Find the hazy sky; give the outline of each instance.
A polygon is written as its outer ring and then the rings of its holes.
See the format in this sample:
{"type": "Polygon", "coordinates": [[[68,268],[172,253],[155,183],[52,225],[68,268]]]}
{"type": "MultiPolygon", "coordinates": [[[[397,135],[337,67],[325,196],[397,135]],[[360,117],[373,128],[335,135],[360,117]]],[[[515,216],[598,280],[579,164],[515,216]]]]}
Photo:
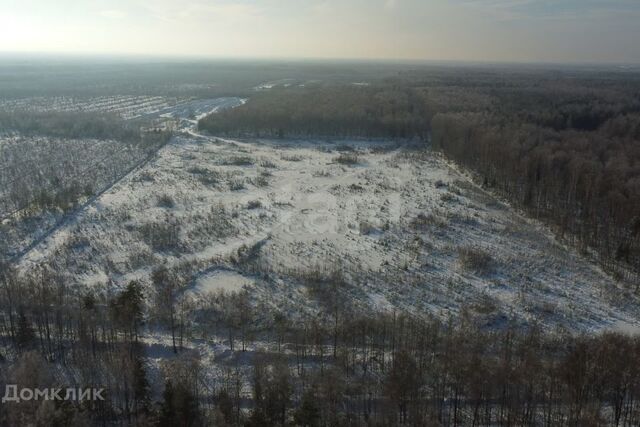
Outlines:
{"type": "Polygon", "coordinates": [[[0,0],[0,52],[55,52],[76,53],[174,55],[229,57],[277,57],[366,58],[509,61],[598,62],[640,62],[640,0],[239,0],[0,0]]]}

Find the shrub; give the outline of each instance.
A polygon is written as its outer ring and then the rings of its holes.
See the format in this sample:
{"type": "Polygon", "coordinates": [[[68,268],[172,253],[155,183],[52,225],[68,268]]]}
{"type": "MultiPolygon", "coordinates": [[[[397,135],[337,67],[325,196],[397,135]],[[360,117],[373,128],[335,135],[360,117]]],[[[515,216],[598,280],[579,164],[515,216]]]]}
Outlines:
{"type": "Polygon", "coordinates": [[[281,158],[283,160],[293,162],[299,162],[303,160],[305,158],[299,155],[282,155],[281,158]]]}
{"type": "Polygon", "coordinates": [[[440,198],[442,202],[448,203],[456,200],[455,196],[453,194],[446,192],[448,193],[445,193],[441,194],[440,198]]]}
{"type": "Polygon", "coordinates": [[[149,245],[154,251],[172,251],[178,249],[180,244],[180,225],[173,221],[167,221],[163,222],[156,222],[143,224],[138,230],[143,241],[149,245]]]}
{"type": "Polygon", "coordinates": [[[223,205],[220,204],[212,207],[210,212],[205,216],[200,218],[196,221],[194,221],[193,227],[188,234],[189,240],[194,241],[201,241],[210,244],[210,238],[225,238],[234,235],[237,231],[230,219],[233,215],[226,210],[223,205]]]}
{"type": "Polygon", "coordinates": [[[203,184],[208,185],[213,185],[217,184],[220,180],[220,175],[217,171],[211,170],[205,168],[197,167],[191,167],[188,171],[194,175],[198,176],[198,180],[203,184]]]}
{"type": "Polygon", "coordinates": [[[142,172],[137,179],[141,182],[155,182],[155,180],[154,176],[150,173],[146,171],[144,172],[142,172]]]}
{"type": "Polygon", "coordinates": [[[235,179],[230,182],[230,190],[233,191],[238,191],[243,190],[246,188],[244,184],[244,180],[240,179],[235,179]]]}
{"type": "Polygon", "coordinates": [[[262,175],[257,176],[254,181],[254,185],[258,187],[267,187],[269,184],[268,178],[264,174],[260,174],[262,175]]]}
{"type": "Polygon", "coordinates": [[[374,225],[367,221],[363,221],[359,223],[359,231],[361,235],[368,235],[374,233],[377,229],[374,225]]]}
{"type": "Polygon", "coordinates": [[[420,213],[414,218],[409,222],[409,226],[413,229],[418,230],[424,230],[431,226],[442,228],[446,227],[447,223],[444,219],[431,213],[427,214],[420,213]]]}
{"type": "Polygon", "coordinates": [[[257,209],[262,207],[262,203],[258,200],[251,200],[253,201],[249,201],[247,205],[247,209],[257,209]]]}
{"type": "Polygon", "coordinates": [[[476,302],[472,304],[472,308],[479,314],[490,314],[496,312],[499,308],[499,303],[496,299],[489,295],[483,294],[476,302]]]}
{"type": "Polygon", "coordinates": [[[264,159],[259,162],[261,167],[268,168],[272,169],[277,168],[277,165],[272,161],[268,159],[264,159]]]}
{"type": "Polygon", "coordinates": [[[160,196],[157,202],[158,207],[170,209],[174,207],[175,205],[174,201],[172,197],[166,194],[165,194],[161,196],[160,196]]]}
{"type": "Polygon", "coordinates": [[[254,163],[253,159],[247,156],[233,156],[229,158],[224,160],[223,160],[222,164],[224,165],[241,166],[250,166],[254,164],[254,163]]]}
{"type": "Polygon", "coordinates": [[[313,173],[313,177],[330,177],[332,176],[331,173],[325,170],[320,170],[322,171],[314,171],[313,173]]]}
{"type": "Polygon", "coordinates": [[[340,164],[349,165],[354,165],[359,163],[359,159],[357,154],[356,153],[348,152],[344,152],[337,156],[334,160],[334,161],[340,164]]]}
{"type": "Polygon", "coordinates": [[[477,274],[484,274],[488,273],[492,270],[494,262],[492,257],[489,253],[482,249],[473,247],[460,247],[458,250],[459,261],[462,267],[477,274]]]}

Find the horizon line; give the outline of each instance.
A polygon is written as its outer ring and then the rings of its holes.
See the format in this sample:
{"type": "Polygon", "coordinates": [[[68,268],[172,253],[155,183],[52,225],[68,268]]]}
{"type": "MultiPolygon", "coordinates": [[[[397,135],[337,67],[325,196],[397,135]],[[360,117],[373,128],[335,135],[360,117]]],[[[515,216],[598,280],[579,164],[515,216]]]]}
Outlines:
{"type": "Polygon", "coordinates": [[[601,67],[640,67],[640,62],[610,61],[570,61],[536,60],[469,59],[394,58],[388,57],[328,57],[318,56],[300,57],[272,56],[235,56],[213,55],[129,53],[125,52],[74,52],[18,51],[0,51],[0,57],[19,59],[83,59],[106,60],[135,60],[135,62],[213,62],[218,61],[235,62],[271,62],[275,63],[288,62],[323,62],[346,63],[370,63],[390,65],[459,65],[476,66],[481,65],[488,66],[497,65],[526,66],[552,66],[601,67]]]}

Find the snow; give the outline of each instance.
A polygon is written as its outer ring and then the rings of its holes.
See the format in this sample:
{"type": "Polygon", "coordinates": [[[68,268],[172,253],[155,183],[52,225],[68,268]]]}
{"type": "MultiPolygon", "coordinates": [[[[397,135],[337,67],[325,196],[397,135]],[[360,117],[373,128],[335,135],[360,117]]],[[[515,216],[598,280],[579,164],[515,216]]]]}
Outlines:
{"type": "Polygon", "coordinates": [[[312,141],[233,140],[200,135],[192,127],[158,152],[157,157],[125,178],[22,258],[21,269],[31,269],[43,262],[56,263],[69,281],[82,287],[109,280],[119,286],[134,278],[150,285],[150,271],[160,264],[179,269],[191,283],[194,298],[210,291],[247,289],[254,303],[276,308],[293,317],[320,313],[323,307],[305,277],[314,274],[328,276],[339,272],[347,285],[341,292],[351,310],[405,310],[417,316],[435,315],[444,318],[468,310],[478,323],[488,328],[501,327],[512,314],[522,324],[538,321],[547,327],[583,332],[617,328],[617,324],[630,328],[640,328],[640,304],[632,292],[575,252],[557,243],[545,227],[530,221],[477,186],[467,176],[436,153],[406,141],[312,141]],[[464,269],[458,258],[458,248],[475,247],[490,253],[494,267],[485,275],[464,269]],[[143,231],[148,225],[177,223],[179,239],[168,248],[156,248],[143,231]],[[335,161],[344,149],[357,153],[358,163],[349,167],[335,161]],[[240,251],[256,247],[250,269],[237,261],[240,251]],[[90,245],[80,252],[65,243],[74,236],[82,236],[90,245]],[[158,199],[167,195],[174,201],[172,208],[158,205],[158,199]]]}
{"type": "Polygon", "coordinates": [[[19,110],[41,112],[55,111],[64,112],[96,112],[117,114],[126,120],[160,118],[172,118],[187,119],[192,117],[199,119],[211,113],[226,108],[232,108],[247,101],[240,98],[233,97],[206,99],[195,99],[183,97],[140,96],[117,95],[91,98],[59,97],[37,97],[14,99],[0,99],[0,110],[14,111],[19,110]]]}
{"type": "Polygon", "coordinates": [[[619,321],[612,325],[612,330],[621,333],[635,336],[640,335],[640,325],[631,323],[624,321],[619,321]]]}
{"type": "MultiPolygon", "coordinates": [[[[340,273],[347,284],[339,295],[349,313],[406,311],[418,316],[434,316],[446,319],[465,310],[478,325],[500,329],[512,315],[521,325],[539,321],[546,330],[565,329],[574,332],[614,331],[636,335],[640,333],[640,304],[636,295],[570,248],[556,242],[548,228],[526,218],[473,183],[469,175],[434,152],[406,141],[370,140],[235,140],[198,134],[194,125],[201,116],[245,103],[240,97],[204,100],[128,99],[119,98],[89,101],[84,107],[116,111],[125,118],[139,117],[177,119],[182,131],[147,164],[133,171],[42,240],[21,259],[19,267],[24,272],[49,262],[74,288],[111,292],[134,279],[151,288],[150,273],[161,264],[176,270],[186,279],[188,299],[206,301],[207,294],[247,292],[253,304],[278,310],[291,317],[320,315],[325,309],[305,275],[340,273]],[[168,249],[156,248],[142,232],[147,224],[179,224],[179,242],[168,249]],[[462,247],[480,248],[490,254],[494,265],[486,275],[464,269],[456,252],[462,247]],[[252,268],[237,262],[240,252],[258,247],[252,268]],[[344,150],[357,153],[359,163],[349,166],[335,161],[344,150]],[[174,201],[169,205],[157,203],[164,196],[174,201]]],[[[245,352],[233,352],[215,331],[208,336],[185,339],[183,354],[197,355],[205,369],[206,382],[216,385],[224,375],[225,365],[249,372],[251,357],[273,344],[252,341],[245,352]]],[[[148,324],[141,337],[152,383],[162,383],[160,366],[175,356],[170,333],[148,324]]],[[[53,100],[39,100],[35,108],[50,108],[53,100]]],[[[58,99],[55,108],[70,104],[58,99]]],[[[263,89],[288,82],[261,85],[263,89]]]]}
{"type": "Polygon", "coordinates": [[[246,286],[250,286],[253,282],[252,280],[238,273],[231,270],[219,269],[215,269],[214,271],[208,272],[196,279],[195,283],[192,289],[190,289],[190,293],[197,295],[204,295],[208,293],[223,292],[232,293],[241,291],[246,286]]]}
{"type": "Polygon", "coordinates": [[[284,78],[286,79],[282,79],[274,81],[265,82],[260,84],[253,88],[257,91],[266,90],[272,89],[279,86],[286,87],[288,87],[292,85],[295,81],[294,79],[288,78],[284,78]]]}
{"type": "Polygon", "coordinates": [[[75,112],[104,112],[117,114],[126,119],[135,119],[146,115],[158,113],[174,106],[189,102],[189,98],[152,96],[113,95],[100,97],[82,98],[66,96],[52,97],[36,97],[0,100],[0,109],[10,110],[22,110],[39,112],[52,111],[75,112]]]}

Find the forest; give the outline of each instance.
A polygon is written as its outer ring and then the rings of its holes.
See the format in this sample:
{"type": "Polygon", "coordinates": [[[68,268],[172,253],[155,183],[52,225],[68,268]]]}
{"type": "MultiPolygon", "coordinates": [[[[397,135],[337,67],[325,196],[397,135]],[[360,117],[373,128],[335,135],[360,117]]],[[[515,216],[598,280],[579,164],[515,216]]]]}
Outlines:
{"type": "Polygon", "coordinates": [[[242,136],[280,138],[291,137],[356,137],[360,138],[381,137],[398,138],[425,137],[428,126],[428,119],[421,98],[409,88],[380,86],[374,88],[351,85],[332,86],[317,85],[312,87],[284,88],[256,94],[247,104],[236,109],[209,116],[199,121],[199,128],[214,134],[242,136]]]}
{"type": "Polygon", "coordinates": [[[100,192],[150,155],[169,140],[172,132],[164,130],[145,131],[138,123],[125,121],[116,116],[94,113],[39,112],[23,111],[0,111],[0,197],[0,260],[10,258],[18,254],[27,242],[33,239],[34,230],[50,227],[51,217],[59,217],[72,211],[79,205],[100,192]]]}
{"type": "Polygon", "coordinates": [[[65,138],[81,138],[112,139],[124,142],[137,142],[140,138],[139,129],[134,125],[127,123],[115,115],[91,113],[50,111],[42,112],[0,110],[0,128],[5,132],[16,132],[25,135],[35,135],[65,138]]]}
{"type": "Polygon", "coordinates": [[[494,108],[484,109],[469,107],[455,111],[451,108],[435,114],[431,121],[433,145],[461,164],[475,171],[482,183],[534,217],[550,224],[560,237],[581,249],[585,254],[594,253],[605,268],[621,278],[637,280],[640,267],[640,86],[621,79],[604,79],[595,81],[557,82],[546,81],[539,87],[502,89],[488,96],[494,108]]]}
{"type": "MultiPolygon", "coordinates": [[[[44,266],[40,271],[22,277],[5,265],[0,276],[2,316],[3,358],[10,355],[14,362],[3,374],[0,384],[46,387],[104,387],[104,400],[14,400],[18,394],[5,393],[0,420],[5,425],[62,425],[117,424],[169,426],[230,425],[261,426],[265,425],[330,426],[531,425],[558,426],[637,425],[640,420],[640,371],[636,362],[640,356],[640,338],[616,333],[582,336],[546,332],[533,324],[527,331],[512,326],[492,332],[479,328],[463,314],[447,323],[399,313],[361,313],[352,310],[336,292],[327,293],[326,318],[304,318],[295,322],[269,307],[250,307],[244,294],[217,293],[191,307],[181,295],[181,281],[175,271],[159,268],[153,272],[153,287],[148,291],[134,280],[116,294],[91,291],[76,292],[65,286],[56,272],[44,266]],[[175,355],[161,362],[162,393],[151,388],[153,378],[146,359],[153,350],[139,338],[144,328],[153,326],[166,328],[173,335],[165,351],[175,355]],[[214,340],[222,338],[234,355],[211,364],[182,344],[188,340],[214,340]]],[[[323,284],[328,290],[340,285],[337,278],[323,284]]]]}

